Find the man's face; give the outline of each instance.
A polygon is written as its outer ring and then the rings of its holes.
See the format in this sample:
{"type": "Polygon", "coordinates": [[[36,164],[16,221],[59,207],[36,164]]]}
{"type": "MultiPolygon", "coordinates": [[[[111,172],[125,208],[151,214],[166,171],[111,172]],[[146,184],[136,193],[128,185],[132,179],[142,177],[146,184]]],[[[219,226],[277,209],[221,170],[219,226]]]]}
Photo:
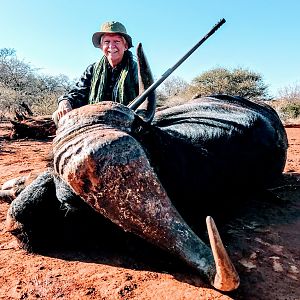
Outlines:
{"type": "Polygon", "coordinates": [[[114,67],[121,62],[125,51],[129,48],[128,47],[126,40],[121,35],[117,34],[104,34],[101,40],[100,48],[101,48],[104,54],[107,58],[110,64],[114,67]]]}

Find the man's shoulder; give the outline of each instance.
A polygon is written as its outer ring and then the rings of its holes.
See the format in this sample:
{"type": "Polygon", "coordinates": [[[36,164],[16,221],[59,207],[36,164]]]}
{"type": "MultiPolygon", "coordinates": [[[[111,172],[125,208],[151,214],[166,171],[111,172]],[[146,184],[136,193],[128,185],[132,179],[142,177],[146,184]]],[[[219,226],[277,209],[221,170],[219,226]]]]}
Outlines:
{"type": "Polygon", "coordinates": [[[93,72],[96,62],[92,63],[86,67],[86,68],[83,75],[84,76],[92,75],[93,73],[93,72]]]}
{"type": "Polygon", "coordinates": [[[135,57],[133,55],[130,61],[131,61],[131,66],[134,72],[137,72],[138,70],[138,63],[135,57]]]}
{"type": "Polygon", "coordinates": [[[94,69],[95,66],[97,62],[94,62],[89,65],[88,66],[86,69],[86,70],[90,70],[94,69]]]}

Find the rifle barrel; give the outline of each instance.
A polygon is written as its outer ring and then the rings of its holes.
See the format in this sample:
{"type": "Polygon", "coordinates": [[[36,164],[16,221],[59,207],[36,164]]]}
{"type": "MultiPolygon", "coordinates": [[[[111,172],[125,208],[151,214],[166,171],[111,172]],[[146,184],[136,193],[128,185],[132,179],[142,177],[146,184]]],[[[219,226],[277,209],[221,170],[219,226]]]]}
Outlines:
{"type": "Polygon", "coordinates": [[[155,90],[170,74],[174,72],[174,70],[186,60],[198,47],[202,44],[217,30],[227,21],[223,17],[215,26],[194,46],[172,67],[167,70],[159,79],[154,82],[140,95],[131,102],[128,106],[130,108],[134,110],[145,101],[149,94],[155,90]]]}

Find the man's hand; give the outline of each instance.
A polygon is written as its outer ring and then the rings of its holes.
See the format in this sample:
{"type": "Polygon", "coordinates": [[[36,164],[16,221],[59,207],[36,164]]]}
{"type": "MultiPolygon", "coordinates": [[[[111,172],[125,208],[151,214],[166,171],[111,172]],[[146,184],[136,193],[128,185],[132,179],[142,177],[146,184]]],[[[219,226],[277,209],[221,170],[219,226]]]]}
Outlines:
{"type": "Polygon", "coordinates": [[[57,116],[58,120],[63,116],[72,110],[72,108],[70,102],[67,100],[62,100],[61,102],[60,100],[57,111],[57,116]]]}

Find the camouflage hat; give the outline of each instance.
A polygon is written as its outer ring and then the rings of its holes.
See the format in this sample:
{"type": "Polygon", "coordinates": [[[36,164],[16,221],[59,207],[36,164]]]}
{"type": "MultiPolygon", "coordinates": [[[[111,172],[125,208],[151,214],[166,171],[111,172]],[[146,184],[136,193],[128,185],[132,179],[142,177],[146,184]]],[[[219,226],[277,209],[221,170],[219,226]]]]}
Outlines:
{"type": "Polygon", "coordinates": [[[99,48],[100,46],[100,40],[103,35],[107,33],[119,34],[123,36],[126,40],[128,44],[128,48],[129,48],[133,47],[132,43],[132,39],[127,33],[125,26],[119,22],[114,21],[110,21],[102,24],[99,32],[96,32],[93,34],[92,41],[95,47],[99,48]]]}

